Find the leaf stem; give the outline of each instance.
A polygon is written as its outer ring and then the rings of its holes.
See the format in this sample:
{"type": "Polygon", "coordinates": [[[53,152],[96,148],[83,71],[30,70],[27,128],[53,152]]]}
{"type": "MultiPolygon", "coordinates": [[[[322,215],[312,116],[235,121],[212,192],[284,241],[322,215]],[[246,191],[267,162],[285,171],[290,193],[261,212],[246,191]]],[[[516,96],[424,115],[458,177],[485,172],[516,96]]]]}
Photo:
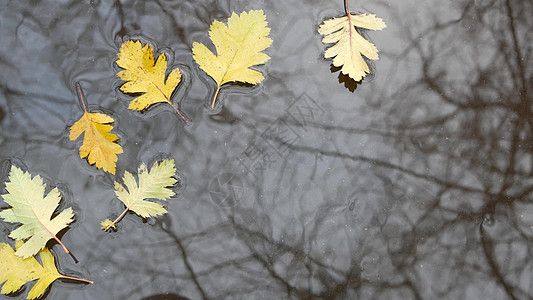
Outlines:
{"type": "Polygon", "coordinates": [[[54,235],[53,236],[53,237],[63,248],[66,254],[70,254],[70,252],[62,242],[54,235]]]}
{"type": "Polygon", "coordinates": [[[215,102],[220,90],[221,86],[219,84],[216,91],[216,92],[213,98],[211,109],[213,110],[215,105],[215,102]]]}
{"type": "Polygon", "coordinates": [[[349,5],[349,0],[346,0],[346,10],[349,24],[350,30],[349,29],[350,43],[350,48],[352,48],[352,33],[353,27],[351,19],[351,15],[349,5]]]}
{"type": "Polygon", "coordinates": [[[172,107],[177,113],[185,122],[188,125],[190,125],[190,123],[185,117],[176,107],[176,105],[175,107],[169,99],[169,103],[172,107]]]}
{"type": "Polygon", "coordinates": [[[78,281],[86,283],[91,284],[94,282],[89,280],[88,280],[74,277],[62,275],[63,276],[59,278],[72,280],[77,281],[78,281]]]}
{"type": "Polygon", "coordinates": [[[85,102],[86,102],[81,86],[79,82],[76,82],[76,91],[77,89],[79,99],[82,104],[82,106],[85,112],[87,112],[86,106],[85,102]]]}
{"type": "Polygon", "coordinates": [[[116,224],[129,210],[129,207],[126,207],[126,208],[112,223],[105,227],[104,231],[107,231],[108,229],[116,224]]]}
{"type": "Polygon", "coordinates": [[[346,0],[346,8],[347,14],[350,14],[349,1],[350,0],[346,0]]]}

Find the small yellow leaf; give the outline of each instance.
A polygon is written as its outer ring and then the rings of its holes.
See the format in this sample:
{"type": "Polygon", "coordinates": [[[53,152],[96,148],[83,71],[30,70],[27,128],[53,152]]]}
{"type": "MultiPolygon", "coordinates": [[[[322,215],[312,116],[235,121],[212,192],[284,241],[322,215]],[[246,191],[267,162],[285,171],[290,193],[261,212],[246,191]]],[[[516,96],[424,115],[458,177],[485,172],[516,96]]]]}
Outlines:
{"type": "MultiPolygon", "coordinates": [[[[16,256],[14,250],[6,243],[0,243],[0,264],[2,267],[0,274],[0,284],[4,283],[0,292],[6,295],[17,291],[26,283],[34,280],[38,280],[28,294],[26,299],[34,299],[40,297],[46,290],[48,286],[58,278],[66,278],[81,281],[87,283],[93,282],[68,276],[61,275],[57,270],[53,255],[46,247],[39,252],[42,265],[33,257],[24,259],[16,256]]],[[[17,249],[21,242],[17,241],[17,249]]]]}
{"type": "Polygon", "coordinates": [[[173,69],[168,76],[166,76],[167,64],[167,58],[165,54],[161,54],[155,62],[152,48],[147,44],[143,46],[140,41],[129,40],[124,42],[121,46],[118,55],[117,65],[125,70],[117,74],[122,80],[127,81],[119,88],[122,92],[131,94],[142,93],[142,95],[131,101],[128,108],[132,110],[143,111],[153,104],[163,102],[170,104],[183,120],[189,125],[188,121],[174,105],[171,100],[172,94],[177,87],[181,80],[182,74],[178,68],[173,69]]]}
{"type": "Polygon", "coordinates": [[[116,229],[115,223],[109,219],[106,219],[100,223],[101,227],[101,229],[106,231],[107,230],[110,228],[113,228],[115,231],[116,229]]]}
{"type": "Polygon", "coordinates": [[[356,31],[355,27],[357,27],[374,30],[380,30],[386,27],[382,19],[378,18],[374,15],[366,14],[358,15],[350,14],[350,18],[347,16],[330,19],[323,22],[319,27],[319,34],[324,35],[323,42],[324,44],[336,43],[326,50],[324,54],[325,58],[333,58],[333,65],[337,67],[342,67],[341,72],[347,75],[356,81],[360,81],[364,77],[370,72],[369,68],[362,56],[363,55],[369,59],[374,60],[378,60],[378,50],[374,45],[365,39],[356,31]]]}
{"type": "Polygon", "coordinates": [[[215,101],[221,86],[226,83],[231,82],[240,82],[254,84],[261,82],[264,78],[261,72],[250,69],[253,66],[263,64],[271,58],[268,55],[261,52],[270,46],[272,41],[268,36],[271,30],[267,26],[266,16],[262,10],[252,10],[248,13],[243,11],[240,16],[234,13],[228,20],[228,25],[218,21],[214,21],[211,25],[209,34],[212,41],[216,48],[216,55],[212,52],[204,45],[200,43],[194,42],[192,47],[193,57],[200,67],[203,70],[217,82],[217,90],[212,102],[212,110],[214,107],[215,101]]]}
{"type": "Polygon", "coordinates": [[[85,112],[81,118],[71,127],[69,139],[72,141],[76,140],[83,132],[84,138],[83,143],[79,150],[80,158],[88,157],[89,164],[96,164],[96,167],[115,175],[117,155],[123,152],[122,146],[114,142],[119,139],[115,134],[109,133],[114,128],[108,124],[114,122],[113,118],[107,115],[100,113],[91,113],[85,112]]]}

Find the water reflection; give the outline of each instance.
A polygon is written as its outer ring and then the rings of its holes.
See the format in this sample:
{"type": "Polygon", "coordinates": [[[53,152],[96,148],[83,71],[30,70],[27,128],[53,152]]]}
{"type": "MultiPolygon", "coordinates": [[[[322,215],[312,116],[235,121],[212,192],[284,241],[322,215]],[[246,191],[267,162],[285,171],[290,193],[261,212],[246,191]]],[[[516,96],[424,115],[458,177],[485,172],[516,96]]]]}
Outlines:
{"type": "Polygon", "coordinates": [[[376,2],[359,8],[385,18],[389,29],[371,37],[381,52],[373,80],[360,84],[353,94],[345,89],[322,56],[323,46],[316,30],[323,17],[341,14],[343,3],[276,1],[117,1],[69,2],[63,6],[21,1],[1,5],[0,34],[4,37],[0,47],[0,107],[5,113],[1,123],[1,159],[17,157],[32,171],[69,187],[71,201],[77,205],[77,221],[62,239],[77,254],[78,265],[56,251],[59,266],[96,282],[80,290],[66,283],[54,283],[48,299],[139,299],[158,294],[193,299],[228,298],[297,298],[398,299],[465,298],[530,299],[532,282],[531,243],[533,233],[531,111],[533,73],[529,67],[533,61],[533,7],[526,1],[482,1],[444,3],[376,2]],[[115,113],[125,153],[118,158],[117,173],[135,170],[140,161],[148,162],[161,153],[172,157],[188,182],[180,197],[168,202],[169,215],[145,222],[127,215],[115,233],[102,232],[97,224],[120,207],[112,191],[113,178],[80,161],[74,146],[66,141],[66,128],[79,113],[73,88],[76,81],[82,81],[89,101],[115,113]],[[231,10],[265,9],[274,42],[269,54],[273,59],[259,68],[267,75],[265,82],[256,88],[228,87],[222,95],[224,107],[218,115],[210,115],[203,105],[211,96],[209,82],[193,62],[190,52],[192,41],[206,42],[210,21],[229,17],[231,10]],[[162,108],[147,116],[127,111],[124,101],[117,101],[115,73],[116,43],[124,34],[145,36],[175,51],[175,62],[189,66],[191,80],[178,100],[193,124],[186,128],[171,111],[162,108]],[[212,190],[210,183],[221,174],[235,175],[243,189],[239,200],[220,206],[209,193],[225,194],[229,189],[212,190]]]}

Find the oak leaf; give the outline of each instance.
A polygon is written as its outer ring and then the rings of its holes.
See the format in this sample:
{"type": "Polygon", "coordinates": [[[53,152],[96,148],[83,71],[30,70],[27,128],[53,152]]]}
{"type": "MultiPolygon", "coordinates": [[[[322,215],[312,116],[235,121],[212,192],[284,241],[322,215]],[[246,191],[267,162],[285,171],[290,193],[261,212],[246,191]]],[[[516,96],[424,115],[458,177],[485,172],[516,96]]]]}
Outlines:
{"type": "Polygon", "coordinates": [[[333,58],[333,65],[337,67],[342,67],[341,72],[347,75],[356,81],[360,81],[364,77],[370,72],[369,68],[362,56],[363,55],[369,59],[374,60],[378,60],[378,50],[372,43],[365,39],[356,31],[356,27],[374,30],[380,30],[386,27],[384,21],[371,14],[362,14],[360,15],[350,14],[350,17],[346,16],[330,19],[323,22],[319,27],[318,32],[325,37],[321,41],[325,44],[336,43],[326,50],[324,54],[325,58],[333,58]]]}
{"type": "Polygon", "coordinates": [[[158,103],[165,102],[171,105],[181,118],[189,125],[188,121],[174,105],[171,100],[172,94],[180,82],[182,75],[178,68],[173,69],[166,77],[167,63],[167,58],[164,53],[160,54],[156,62],[154,59],[153,50],[151,46],[147,44],[143,46],[140,41],[127,40],[121,45],[116,64],[120,67],[124,69],[117,74],[122,80],[126,81],[120,88],[121,92],[132,94],[142,93],[142,95],[131,101],[128,108],[132,110],[143,111],[153,104],[158,103]]]}
{"type": "Polygon", "coordinates": [[[240,82],[254,84],[261,82],[264,78],[261,72],[249,68],[253,66],[263,64],[271,58],[268,55],[261,52],[271,45],[272,40],[267,37],[270,32],[265,16],[262,10],[252,10],[248,13],[243,11],[240,16],[235,13],[228,19],[227,26],[223,23],[215,20],[211,25],[209,34],[211,40],[216,48],[216,55],[212,52],[203,44],[194,41],[192,49],[194,59],[205,72],[214,79],[217,84],[217,89],[213,98],[211,108],[213,109],[215,104],[216,98],[222,85],[229,82],[240,82]]]}
{"type": "MultiPolygon", "coordinates": [[[[6,295],[17,291],[26,283],[34,280],[38,280],[28,294],[26,299],[33,299],[37,298],[43,294],[51,283],[60,278],[69,279],[88,283],[92,283],[91,281],[63,275],[58,272],[54,262],[54,258],[50,251],[46,248],[42,249],[39,254],[42,265],[37,261],[35,257],[31,257],[24,259],[17,256],[11,246],[6,243],[0,243],[0,264],[2,267],[2,272],[0,272],[0,286],[3,282],[1,293],[6,295]]],[[[18,248],[22,245],[22,241],[16,241],[16,247],[18,248]]]]}
{"type": "Polygon", "coordinates": [[[60,191],[56,188],[52,189],[45,197],[45,185],[41,177],[38,175],[32,178],[29,172],[25,172],[19,168],[13,165],[8,176],[9,180],[6,184],[7,194],[1,195],[6,203],[12,207],[5,209],[0,212],[0,217],[8,222],[21,223],[22,225],[10,233],[9,237],[16,240],[27,240],[14,254],[23,258],[26,258],[34,255],[44,248],[48,240],[55,239],[63,248],[67,254],[70,253],[63,243],[57,238],[56,234],[67,226],[73,221],[74,213],[72,208],[67,208],[52,218],[52,216],[57,208],[61,199],[60,191]]]}
{"type": "Polygon", "coordinates": [[[102,229],[106,231],[110,228],[115,228],[114,225],[130,210],[143,218],[154,217],[167,213],[167,210],[160,204],[145,199],[150,199],[167,200],[176,194],[167,187],[172,187],[177,181],[174,177],[176,170],[173,158],[169,159],[153,164],[149,171],[144,163],[138,169],[138,183],[132,174],[126,171],[123,176],[123,184],[115,181],[114,185],[115,193],[119,200],[123,202],[126,207],[124,211],[114,221],[106,220],[101,223],[102,229]]]}

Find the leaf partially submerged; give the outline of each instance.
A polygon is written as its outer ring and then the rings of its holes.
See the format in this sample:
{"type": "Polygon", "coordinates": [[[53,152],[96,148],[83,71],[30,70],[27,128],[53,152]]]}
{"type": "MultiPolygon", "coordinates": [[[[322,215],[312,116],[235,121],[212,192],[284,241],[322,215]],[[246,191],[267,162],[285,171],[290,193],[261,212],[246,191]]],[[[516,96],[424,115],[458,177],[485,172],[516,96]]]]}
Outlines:
{"type": "Polygon", "coordinates": [[[333,58],[333,65],[337,67],[342,67],[341,72],[347,75],[356,81],[360,81],[364,77],[370,72],[369,68],[362,56],[363,55],[369,59],[374,60],[378,60],[378,50],[373,44],[365,39],[356,31],[355,27],[374,30],[380,30],[386,27],[382,19],[376,17],[375,15],[367,14],[358,15],[350,14],[350,18],[347,16],[330,19],[323,22],[319,27],[318,33],[324,35],[323,42],[325,44],[335,43],[336,44],[326,50],[324,54],[325,58],[333,58]]]}
{"type": "Polygon", "coordinates": [[[56,188],[52,189],[45,198],[45,186],[41,177],[37,175],[32,179],[30,174],[13,165],[9,174],[9,182],[6,182],[6,186],[7,194],[2,195],[5,202],[12,207],[0,212],[0,217],[8,222],[21,223],[22,225],[10,233],[9,237],[18,240],[27,241],[18,249],[15,254],[23,258],[31,257],[44,248],[48,240],[53,238],[62,246],[66,253],[70,253],[69,251],[57,237],[56,234],[67,226],[73,221],[74,213],[72,208],[67,208],[52,218],[52,216],[57,208],[61,199],[60,191],[56,188]]]}
{"type": "Polygon", "coordinates": [[[107,220],[101,222],[102,229],[107,231],[111,227],[115,228],[114,225],[130,210],[143,218],[154,217],[167,213],[167,210],[160,204],[145,199],[150,199],[167,200],[176,194],[167,187],[171,187],[178,181],[174,178],[176,170],[173,158],[170,160],[163,160],[162,162],[153,164],[150,171],[143,163],[138,169],[138,183],[132,174],[126,171],[123,177],[123,181],[124,185],[115,181],[115,193],[119,200],[123,202],[126,207],[122,214],[113,221],[107,220]]]}
{"type": "Polygon", "coordinates": [[[224,84],[230,82],[240,82],[254,84],[261,82],[264,78],[261,72],[250,69],[250,67],[264,63],[270,59],[268,55],[261,52],[271,45],[272,40],[267,37],[270,32],[265,16],[262,10],[252,10],[248,13],[242,12],[240,16],[234,13],[228,20],[228,25],[218,21],[214,21],[211,25],[209,34],[212,41],[216,48],[216,55],[212,52],[203,44],[194,42],[192,47],[193,57],[200,67],[203,70],[217,82],[217,89],[213,99],[211,108],[213,109],[220,87],[224,84]]]}
{"type": "Polygon", "coordinates": [[[113,228],[115,231],[116,229],[115,223],[109,219],[106,219],[100,223],[101,227],[101,229],[106,230],[110,228],[113,228]]]}
{"type": "MultiPolygon", "coordinates": [[[[26,299],[35,299],[42,295],[50,284],[59,278],[81,281],[87,283],[93,283],[90,281],[62,275],[58,272],[54,262],[54,258],[50,251],[46,248],[42,249],[39,253],[42,265],[33,257],[24,259],[17,256],[11,246],[6,243],[0,243],[0,264],[2,267],[0,274],[0,285],[3,284],[1,293],[6,295],[17,291],[26,283],[34,280],[38,280],[28,294],[26,299]]],[[[17,240],[17,249],[23,242],[17,240]]]]}
{"type": "Polygon", "coordinates": [[[83,105],[84,113],[82,117],[71,126],[69,138],[72,141],[76,140],[81,134],[84,134],[83,143],[79,150],[79,154],[82,159],[87,157],[89,164],[96,164],[96,167],[112,174],[115,174],[117,155],[124,152],[122,148],[117,142],[118,138],[115,134],[109,132],[114,128],[109,124],[114,122],[113,118],[105,114],[99,113],[88,113],[85,104],[85,100],[82,93],[81,86],[76,84],[80,99],[83,105]]]}
{"type": "Polygon", "coordinates": [[[121,92],[133,94],[142,93],[142,95],[131,101],[128,108],[132,110],[143,111],[153,104],[163,102],[170,104],[183,120],[189,125],[188,121],[174,105],[171,100],[171,96],[181,80],[182,74],[178,68],[173,69],[166,77],[167,63],[167,57],[163,52],[155,62],[152,47],[147,44],[143,46],[140,41],[127,40],[121,45],[116,64],[124,70],[117,74],[122,80],[127,81],[120,88],[121,92]]]}

